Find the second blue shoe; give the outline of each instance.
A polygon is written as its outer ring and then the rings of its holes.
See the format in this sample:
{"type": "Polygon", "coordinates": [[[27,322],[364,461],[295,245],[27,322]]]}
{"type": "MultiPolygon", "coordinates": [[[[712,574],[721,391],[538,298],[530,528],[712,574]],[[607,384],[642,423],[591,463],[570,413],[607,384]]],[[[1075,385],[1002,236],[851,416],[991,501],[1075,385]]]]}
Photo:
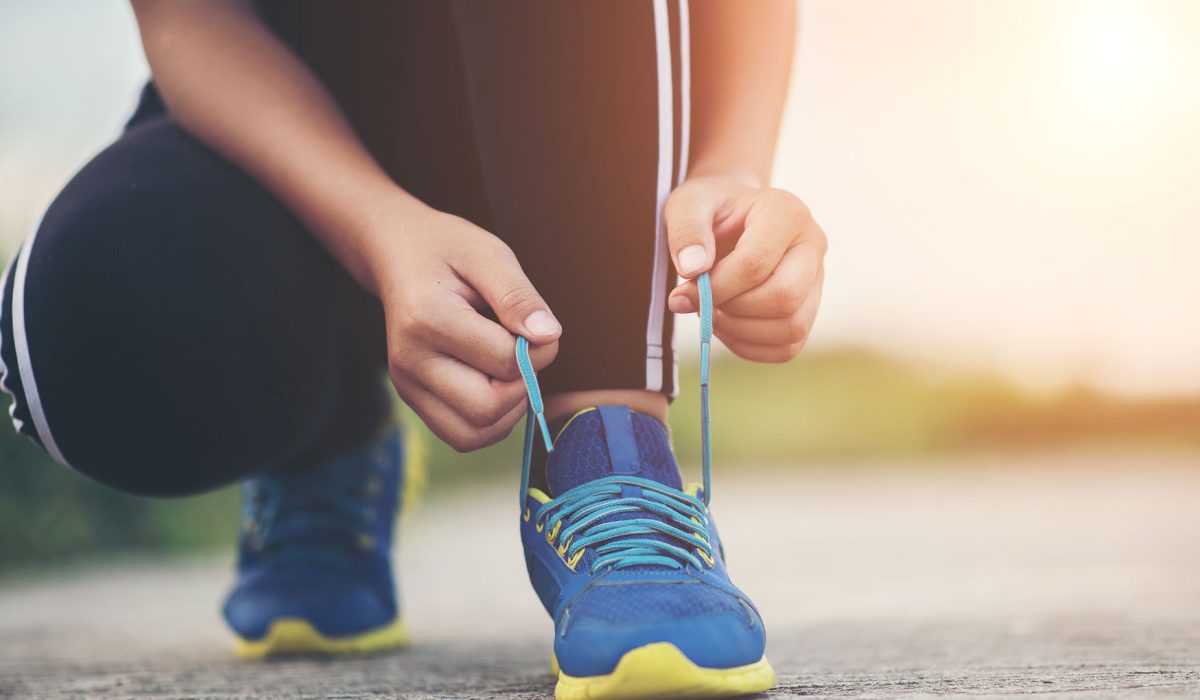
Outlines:
{"type": "Polygon", "coordinates": [[[223,607],[224,617],[236,635],[235,653],[252,658],[283,654],[333,654],[371,652],[401,646],[408,640],[399,612],[390,555],[404,469],[404,445],[397,427],[381,438],[316,467],[304,471],[262,474],[243,482],[243,519],[236,584],[223,607]]]}

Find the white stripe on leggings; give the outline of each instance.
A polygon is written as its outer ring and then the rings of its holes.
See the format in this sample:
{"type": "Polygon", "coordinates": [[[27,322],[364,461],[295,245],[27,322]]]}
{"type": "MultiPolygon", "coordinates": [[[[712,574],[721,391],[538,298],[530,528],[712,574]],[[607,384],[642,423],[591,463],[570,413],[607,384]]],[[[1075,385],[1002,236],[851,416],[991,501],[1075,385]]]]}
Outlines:
{"type": "Polygon", "coordinates": [[[659,142],[657,176],[657,191],[655,221],[655,243],[651,283],[652,287],[646,335],[646,390],[661,391],[663,383],[663,321],[666,291],[667,264],[669,256],[663,218],[663,209],[671,187],[673,147],[673,85],[669,14],[666,0],[654,0],[653,7],[656,40],[658,129],[659,142]]]}
{"type": "MultiPolygon", "coordinates": [[[[672,188],[671,173],[674,147],[673,108],[673,82],[669,14],[666,0],[654,0],[654,12],[657,64],[659,149],[655,230],[655,248],[652,272],[651,301],[646,334],[646,390],[662,391],[665,336],[664,325],[669,249],[663,217],[664,203],[672,188]]],[[[680,86],[680,152],[675,185],[682,183],[686,174],[690,141],[690,41],[688,0],[679,0],[680,86]]],[[[671,357],[673,373],[677,375],[677,358],[671,357]]],[[[676,380],[672,395],[678,394],[679,387],[676,380]]]]}
{"type": "MultiPolygon", "coordinates": [[[[682,184],[685,179],[689,162],[690,136],[690,21],[688,0],[679,0],[680,91],[680,134],[679,159],[676,186],[682,184]]],[[[678,357],[672,341],[672,366],[673,380],[671,396],[676,397],[680,391],[678,357]]]]}
{"type": "Polygon", "coordinates": [[[679,24],[680,66],[680,103],[681,107],[680,124],[680,152],[676,186],[683,183],[688,166],[690,139],[690,32],[689,4],[687,0],[679,0],[679,24]]]}
{"type": "Polygon", "coordinates": [[[29,261],[41,224],[40,217],[23,246],[16,265],[13,290],[12,308],[14,344],[16,352],[18,369],[28,409],[32,418],[36,432],[44,448],[57,461],[65,465],[68,464],[58,447],[49,428],[37,388],[32,367],[25,320],[25,283],[29,261]]]}

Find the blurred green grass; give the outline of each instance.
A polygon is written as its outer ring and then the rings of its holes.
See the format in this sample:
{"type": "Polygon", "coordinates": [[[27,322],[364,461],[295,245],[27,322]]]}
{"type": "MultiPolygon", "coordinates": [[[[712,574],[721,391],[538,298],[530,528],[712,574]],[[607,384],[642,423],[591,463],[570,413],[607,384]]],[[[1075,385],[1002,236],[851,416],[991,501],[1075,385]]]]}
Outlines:
{"type": "MultiPolygon", "coordinates": [[[[910,466],[928,458],[964,453],[1102,448],[1196,450],[1200,445],[1200,398],[1130,400],[1079,387],[1038,395],[991,376],[940,373],[855,349],[807,354],[789,365],[753,365],[722,355],[715,360],[712,385],[716,468],[734,470],[785,465],[789,467],[873,460],[910,466]]],[[[0,571],[57,565],[117,553],[148,554],[186,553],[230,548],[237,529],[237,499],[235,487],[192,498],[161,500],[138,498],[114,492],[50,461],[42,452],[6,427],[0,427],[0,571]]],[[[471,480],[514,480],[518,470],[520,429],[499,445],[470,454],[458,454],[435,440],[421,427],[429,448],[432,493],[452,490],[471,480]]],[[[694,474],[699,458],[699,411],[694,364],[680,367],[681,393],[672,410],[672,434],[682,464],[694,474]]]]}

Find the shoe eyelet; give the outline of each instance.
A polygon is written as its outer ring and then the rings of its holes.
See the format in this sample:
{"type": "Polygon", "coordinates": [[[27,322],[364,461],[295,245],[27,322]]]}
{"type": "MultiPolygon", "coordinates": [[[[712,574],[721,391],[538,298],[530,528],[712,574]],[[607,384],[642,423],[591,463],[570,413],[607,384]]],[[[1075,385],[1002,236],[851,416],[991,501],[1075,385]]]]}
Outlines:
{"type": "Polygon", "coordinates": [[[366,550],[374,549],[376,545],[376,541],[375,538],[368,534],[360,533],[357,539],[357,543],[360,548],[366,550]]]}
{"type": "Polygon", "coordinates": [[[369,477],[364,486],[363,494],[365,498],[370,499],[377,497],[382,490],[382,481],[376,476],[369,477]]]}
{"type": "Polygon", "coordinates": [[[527,522],[531,519],[532,512],[530,508],[526,508],[522,516],[524,521],[527,522]]]}

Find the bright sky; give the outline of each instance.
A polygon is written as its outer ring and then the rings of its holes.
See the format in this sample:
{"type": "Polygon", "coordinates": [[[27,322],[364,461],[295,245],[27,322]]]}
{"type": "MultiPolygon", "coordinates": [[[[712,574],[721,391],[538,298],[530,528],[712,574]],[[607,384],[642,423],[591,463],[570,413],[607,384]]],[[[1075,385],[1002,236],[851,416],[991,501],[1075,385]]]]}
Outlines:
{"type": "MultiPolygon", "coordinates": [[[[1200,3],[1181,0],[818,0],[805,3],[800,54],[777,165],[777,181],[806,199],[832,239],[825,302],[813,346],[864,345],[906,357],[999,371],[1036,387],[1079,381],[1136,393],[1200,391],[1200,271],[1200,43],[1200,3]]],[[[9,0],[0,7],[0,250],[11,250],[61,183],[84,158],[116,133],[145,74],[129,14],[122,0],[9,0]]]]}

